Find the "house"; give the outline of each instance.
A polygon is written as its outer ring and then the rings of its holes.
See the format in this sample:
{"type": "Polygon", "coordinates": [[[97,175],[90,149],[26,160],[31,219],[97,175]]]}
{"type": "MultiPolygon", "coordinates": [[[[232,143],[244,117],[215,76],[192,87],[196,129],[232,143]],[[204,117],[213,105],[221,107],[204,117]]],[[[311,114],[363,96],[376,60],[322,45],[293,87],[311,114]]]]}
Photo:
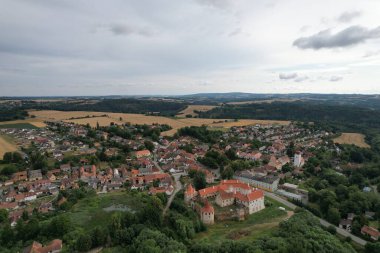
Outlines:
{"type": "Polygon", "coordinates": [[[27,171],[20,171],[22,172],[17,172],[12,175],[12,179],[14,182],[21,181],[26,181],[28,177],[27,175],[27,171]]]}
{"type": "Polygon", "coordinates": [[[62,240],[58,239],[55,239],[45,246],[39,243],[34,241],[32,244],[23,250],[23,253],[58,253],[62,251],[62,245],[63,247],[62,240]]]}
{"type": "Polygon", "coordinates": [[[71,165],[69,164],[62,164],[60,167],[61,172],[66,173],[70,173],[71,171],[71,165]]]}
{"type": "Polygon", "coordinates": [[[367,235],[368,236],[373,240],[377,241],[378,240],[380,236],[380,232],[376,229],[372,227],[370,227],[366,225],[361,228],[361,232],[363,235],[367,235]]]}
{"type": "Polygon", "coordinates": [[[41,170],[30,170],[28,173],[29,182],[30,181],[41,180],[42,178],[42,174],[41,170]]]}
{"type": "Polygon", "coordinates": [[[278,176],[270,175],[263,176],[254,174],[249,171],[245,170],[247,171],[243,171],[235,173],[234,178],[249,184],[255,187],[257,187],[261,189],[273,192],[277,190],[279,181],[280,180],[278,176]]]}
{"type": "Polygon", "coordinates": [[[152,154],[151,153],[149,150],[145,149],[145,150],[136,151],[135,154],[136,158],[148,157],[152,154]]]}
{"type": "Polygon", "coordinates": [[[348,219],[342,219],[339,224],[339,228],[345,229],[346,231],[351,232],[352,230],[352,220],[348,219]]]}

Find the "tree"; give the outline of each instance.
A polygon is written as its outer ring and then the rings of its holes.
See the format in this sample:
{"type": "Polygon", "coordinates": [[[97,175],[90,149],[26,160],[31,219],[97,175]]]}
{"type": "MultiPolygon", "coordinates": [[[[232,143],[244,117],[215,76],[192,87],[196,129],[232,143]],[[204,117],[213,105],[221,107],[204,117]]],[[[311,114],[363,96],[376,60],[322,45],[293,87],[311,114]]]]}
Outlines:
{"type": "Polygon", "coordinates": [[[327,219],[329,222],[335,225],[338,225],[340,221],[340,214],[338,209],[333,207],[330,207],[328,210],[327,219]]]}
{"type": "Polygon", "coordinates": [[[152,152],[154,149],[154,144],[150,141],[144,141],[144,145],[148,150],[152,152]]]}
{"type": "Polygon", "coordinates": [[[8,217],[8,211],[5,209],[0,209],[0,224],[4,222],[5,221],[7,221],[8,217]]]}
{"type": "Polygon", "coordinates": [[[205,188],[207,184],[206,179],[206,177],[204,173],[200,171],[197,171],[194,176],[193,182],[194,184],[195,189],[198,190],[205,188]]]}
{"type": "Polygon", "coordinates": [[[230,167],[229,166],[225,168],[224,168],[221,174],[222,178],[225,179],[230,179],[232,178],[234,174],[234,170],[230,167]]]}
{"type": "Polygon", "coordinates": [[[92,246],[92,241],[90,236],[86,234],[81,234],[83,235],[80,235],[77,241],[76,246],[77,250],[82,252],[90,250],[92,246]]]}

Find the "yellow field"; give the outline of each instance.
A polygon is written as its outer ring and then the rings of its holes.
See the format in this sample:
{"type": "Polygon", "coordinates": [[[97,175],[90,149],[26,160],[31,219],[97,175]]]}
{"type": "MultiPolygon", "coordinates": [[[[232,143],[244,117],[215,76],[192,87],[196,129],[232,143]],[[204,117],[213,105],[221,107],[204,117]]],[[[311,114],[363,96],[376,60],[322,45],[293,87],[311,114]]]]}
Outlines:
{"type": "Polygon", "coordinates": [[[371,147],[365,142],[365,137],[363,134],[357,133],[342,133],[342,135],[334,139],[335,144],[336,143],[343,144],[353,144],[359,147],[367,148],[371,147]]]}
{"type": "Polygon", "coordinates": [[[67,122],[72,122],[78,124],[89,124],[94,127],[99,123],[100,126],[108,126],[112,122],[116,124],[126,123],[128,122],[132,124],[154,124],[154,123],[170,125],[173,129],[163,133],[163,135],[173,135],[180,128],[188,126],[199,126],[206,125],[212,127],[219,127],[228,128],[232,126],[243,126],[257,124],[276,124],[287,125],[291,122],[287,121],[255,120],[240,120],[237,122],[230,120],[218,119],[187,118],[181,118],[177,119],[159,116],[146,116],[142,114],[112,113],[80,111],[71,111],[69,112],[45,110],[43,111],[30,111],[30,115],[35,115],[37,120],[47,120],[51,121],[60,120],[67,122]],[[90,118],[70,119],[71,118],[76,118],[85,117],[90,115],[90,118]],[[105,115],[107,116],[100,116],[105,115]],[[96,116],[98,117],[91,117],[96,116]]]}
{"type": "Polygon", "coordinates": [[[8,152],[13,152],[17,150],[17,146],[9,141],[7,137],[6,139],[6,136],[0,135],[0,159],[2,159],[5,153],[8,152]]]}
{"type": "Polygon", "coordinates": [[[203,111],[208,111],[216,107],[217,106],[203,105],[189,105],[189,106],[180,112],[179,112],[177,116],[182,117],[186,117],[186,115],[192,115],[194,117],[199,115],[195,112],[193,111],[200,111],[205,112],[203,111]]]}

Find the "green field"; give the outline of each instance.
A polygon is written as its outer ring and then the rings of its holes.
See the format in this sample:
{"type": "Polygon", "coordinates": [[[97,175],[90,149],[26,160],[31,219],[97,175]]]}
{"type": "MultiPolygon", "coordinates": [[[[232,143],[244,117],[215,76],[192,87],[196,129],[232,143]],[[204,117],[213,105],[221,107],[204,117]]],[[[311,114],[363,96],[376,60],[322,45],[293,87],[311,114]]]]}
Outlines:
{"type": "Polygon", "coordinates": [[[279,222],[283,220],[287,217],[287,213],[278,208],[282,205],[276,201],[268,198],[266,198],[266,208],[260,212],[252,214],[244,221],[216,221],[214,225],[208,227],[208,231],[200,233],[196,235],[195,240],[200,240],[205,242],[216,243],[222,240],[228,239],[237,240],[242,240],[251,241],[263,236],[269,235],[270,234],[277,230],[279,222]]]}
{"type": "Polygon", "coordinates": [[[5,128],[10,128],[27,129],[37,129],[39,128],[29,123],[24,123],[8,124],[2,124],[4,123],[0,124],[0,129],[5,128]]]}
{"type": "Polygon", "coordinates": [[[144,204],[139,197],[127,192],[123,191],[116,191],[104,194],[100,194],[95,196],[82,199],[76,204],[75,204],[71,210],[64,214],[71,220],[76,227],[81,227],[87,229],[91,229],[95,226],[103,226],[107,225],[110,218],[112,212],[103,209],[110,207],[114,205],[127,207],[134,211],[140,210],[144,204]]]}

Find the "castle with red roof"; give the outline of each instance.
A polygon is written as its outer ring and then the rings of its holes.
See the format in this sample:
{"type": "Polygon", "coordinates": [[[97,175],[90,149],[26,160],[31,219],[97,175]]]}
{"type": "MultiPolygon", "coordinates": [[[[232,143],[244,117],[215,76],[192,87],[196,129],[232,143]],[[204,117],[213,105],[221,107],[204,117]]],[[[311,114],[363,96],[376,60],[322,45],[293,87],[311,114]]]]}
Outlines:
{"type": "Polygon", "coordinates": [[[195,200],[195,197],[199,196],[200,200],[205,201],[205,206],[201,208],[200,213],[202,221],[206,224],[213,224],[214,216],[214,209],[211,210],[210,206],[212,207],[207,200],[211,199],[215,199],[215,203],[221,207],[230,206],[236,204],[244,207],[246,213],[251,214],[259,211],[265,208],[264,201],[264,193],[262,190],[252,187],[248,184],[238,180],[224,180],[218,185],[209,187],[199,190],[198,192],[194,190],[191,184],[188,185],[185,194],[185,201],[188,202],[195,200]]]}

